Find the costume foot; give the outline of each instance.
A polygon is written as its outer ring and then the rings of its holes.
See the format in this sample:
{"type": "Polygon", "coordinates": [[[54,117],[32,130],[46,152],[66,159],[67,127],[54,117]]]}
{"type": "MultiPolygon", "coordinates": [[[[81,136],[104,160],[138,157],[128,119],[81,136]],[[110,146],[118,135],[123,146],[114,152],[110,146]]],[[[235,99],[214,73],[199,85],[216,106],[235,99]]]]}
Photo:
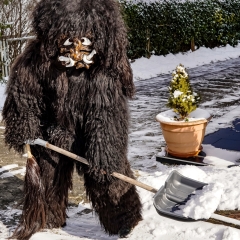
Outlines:
{"type": "Polygon", "coordinates": [[[128,228],[124,227],[120,229],[118,233],[119,237],[122,238],[127,238],[130,233],[131,233],[132,229],[133,228],[128,228]]]}

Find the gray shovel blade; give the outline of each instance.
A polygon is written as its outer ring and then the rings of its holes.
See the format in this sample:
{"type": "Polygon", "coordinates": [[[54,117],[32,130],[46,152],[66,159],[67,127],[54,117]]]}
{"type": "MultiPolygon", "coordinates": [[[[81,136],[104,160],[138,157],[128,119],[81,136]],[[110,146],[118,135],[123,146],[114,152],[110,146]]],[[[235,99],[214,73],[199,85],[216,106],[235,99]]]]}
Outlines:
{"type": "Polygon", "coordinates": [[[185,217],[184,216],[174,212],[177,210],[179,210],[179,206],[184,204],[190,199],[193,194],[194,191],[197,190],[201,189],[206,185],[208,184],[201,182],[185,177],[175,170],[171,172],[171,173],[166,181],[164,186],[160,188],[154,197],[154,201],[153,203],[156,209],[159,214],[167,215],[170,217],[176,218],[180,218],[182,220],[193,220],[193,219],[185,217]]]}

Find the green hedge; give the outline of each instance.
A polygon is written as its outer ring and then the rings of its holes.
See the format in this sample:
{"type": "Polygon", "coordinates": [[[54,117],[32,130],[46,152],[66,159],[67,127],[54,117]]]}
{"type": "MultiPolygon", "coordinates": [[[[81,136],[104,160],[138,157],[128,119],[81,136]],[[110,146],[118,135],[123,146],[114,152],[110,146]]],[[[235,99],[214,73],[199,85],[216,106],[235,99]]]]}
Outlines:
{"type": "Polygon", "coordinates": [[[212,48],[218,46],[225,46],[227,43],[234,47],[240,39],[240,0],[206,0],[188,1],[182,2],[178,0],[171,0],[148,3],[144,2],[138,2],[127,0],[118,0],[121,3],[124,19],[128,28],[128,36],[130,44],[128,51],[129,58],[134,59],[143,56],[150,57],[153,52],[156,55],[165,55],[169,53],[176,53],[186,51],[204,46],[212,48]]]}

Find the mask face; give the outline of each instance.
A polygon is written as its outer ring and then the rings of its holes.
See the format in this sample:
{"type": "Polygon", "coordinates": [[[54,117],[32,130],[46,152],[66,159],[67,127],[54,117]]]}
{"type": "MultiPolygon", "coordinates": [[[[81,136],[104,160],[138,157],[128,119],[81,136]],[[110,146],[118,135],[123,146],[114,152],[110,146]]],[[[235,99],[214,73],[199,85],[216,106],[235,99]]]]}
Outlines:
{"type": "Polygon", "coordinates": [[[59,61],[66,67],[71,67],[75,66],[77,68],[75,69],[84,68],[89,69],[91,64],[93,64],[93,57],[96,53],[95,49],[92,49],[92,43],[89,38],[83,36],[80,40],[76,37],[71,38],[67,38],[63,35],[58,42],[58,46],[60,54],[59,58],[58,56],[58,61],[59,61]]]}

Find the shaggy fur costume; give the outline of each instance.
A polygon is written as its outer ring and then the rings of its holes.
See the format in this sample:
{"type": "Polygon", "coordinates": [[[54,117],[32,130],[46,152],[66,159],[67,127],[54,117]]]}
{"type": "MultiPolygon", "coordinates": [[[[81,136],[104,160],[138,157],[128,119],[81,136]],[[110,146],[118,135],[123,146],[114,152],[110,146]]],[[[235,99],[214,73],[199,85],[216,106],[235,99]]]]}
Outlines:
{"type": "Polygon", "coordinates": [[[6,125],[5,138],[7,144],[18,152],[23,153],[25,140],[40,138],[83,157],[89,161],[89,167],[62,155],[55,153],[40,146],[32,146],[32,153],[37,162],[27,161],[27,170],[25,180],[23,211],[22,217],[19,225],[12,238],[27,239],[34,233],[43,228],[58,228],[65,224],[68,199],[68,191],[72,186],[72,175],[75,164],[79,174],[83,174],[87,195],[105,231],[110,235],[118,234],[122,229],[132,229],[141,219],[141,204],[135,186],[114,178],[110,174],[115,171],[134,178],[127,157],[128,133],[128,106],[127,99],[132,98],[134,91],[131,68],[126,53],[127,40],[126,32],[117,1],[113,0],[42,0],[37,5],[33,13],[33,27],[37,37],[30,42],[24,51],[13,64],[6,92],[7,96],[3,111],[3,119],[6,125]],[[59,44],[63,39],[80,39],[86,36],[92,42],[91,47],[97,51],[94,57],[94,62],[88,69],[79,64],[80,68],[64,66],[59,60],[60,53],[59,44]]]}

